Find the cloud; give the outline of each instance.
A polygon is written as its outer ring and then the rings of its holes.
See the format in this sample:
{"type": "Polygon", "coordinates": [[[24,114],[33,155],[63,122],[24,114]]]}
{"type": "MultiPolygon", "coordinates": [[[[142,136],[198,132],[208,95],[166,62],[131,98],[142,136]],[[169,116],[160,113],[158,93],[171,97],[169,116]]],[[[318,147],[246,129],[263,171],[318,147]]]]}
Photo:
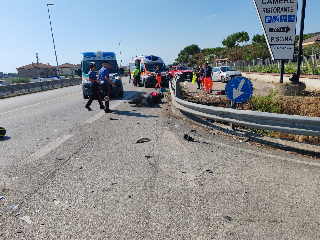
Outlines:
{"type": "Polygon", "coordinates": [[[216,14],[211,14],[213,15],[208,15],[207,18],[216,17],[218,15],[216,14]]]}

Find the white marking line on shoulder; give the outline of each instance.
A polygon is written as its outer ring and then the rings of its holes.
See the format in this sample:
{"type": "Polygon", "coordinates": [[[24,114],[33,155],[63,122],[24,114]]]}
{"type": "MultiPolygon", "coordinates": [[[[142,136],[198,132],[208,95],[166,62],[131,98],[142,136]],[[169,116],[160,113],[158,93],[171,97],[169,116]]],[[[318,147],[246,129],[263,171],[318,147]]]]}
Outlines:
{"type": "MultiPolygon", "coordinates": [[[[94,122],[106,114],[105,113],[103,110],[102,112],[100,112],[94,116],[82,123],[85,124],[90,124],[94,122]]],[[[137,94],[137,92],[134,92],[127,96],[123,99],[118,101],[110,106],[110,109],[113,109],[120,105],[124,101],[129,99],[133,96],[137,94]]]]}
{"type": "Polygon", "coordinates": [[[26,161],[35,160],[39,159],[43,157],[50,152],[58,147],[63,143],[75,135],[71,134],[66,134],[58,138],[47,145],[43,147],[31,155],[26,159],[26,161]]]}
{"type": "MultiPolygon", "coordinates": [[[[38,105],[46,103],[57,100],[61,98],[62,100],[62,98],[66,98],[70,96],[71,96],[73,95],[70,95],[62,97],[49,100],[39,103],[37,103],[27,106],[16,109],[11,110],[6,112],[0,113],[0,115],[2,115],[14,112],[15,111],[21,110],[27,108],[38,105]]],[[[73,94],[74,95],[82,93],[83,92],[81,92],[73,94]]]]}

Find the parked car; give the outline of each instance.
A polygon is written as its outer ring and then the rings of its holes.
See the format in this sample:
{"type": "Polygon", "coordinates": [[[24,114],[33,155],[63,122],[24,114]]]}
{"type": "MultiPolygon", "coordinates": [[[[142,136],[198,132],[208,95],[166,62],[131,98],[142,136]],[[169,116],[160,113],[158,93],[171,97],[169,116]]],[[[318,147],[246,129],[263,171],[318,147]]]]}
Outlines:
{"type": "Polygon", "coordinates": [[[184,66],[172,66],[169,71],[169,72],[171,76],[171,77],[175,77],[173,76],[177,74],[182,74],[182,77],[180,78],[185,79],[192,80],[193,74],[193,70],[189,70],[188,67],[184,66]]]}
{"type": "Polygon", "coordinates": [[[229,66],[223,66],[219,67],[216,67],[212,69],[213,74],[212,78],[214,79],[212,80],[220,80],[223,82],[227,82],[231,79],[235,77],[242,76],[242,74],[238,71],[229,66]]]}

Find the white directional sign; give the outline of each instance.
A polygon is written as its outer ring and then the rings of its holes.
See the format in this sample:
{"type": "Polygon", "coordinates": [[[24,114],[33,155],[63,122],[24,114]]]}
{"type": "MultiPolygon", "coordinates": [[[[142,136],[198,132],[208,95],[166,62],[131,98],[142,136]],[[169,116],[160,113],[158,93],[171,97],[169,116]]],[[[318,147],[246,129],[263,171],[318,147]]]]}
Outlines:
{"type": "Polygon", "coordinates": [[[253,0],[266,38],[271,55],[274,60],[293,59],[294,50],[294,46],[296,31],[297,14],[298,6],[298,0],[253,0]]]}

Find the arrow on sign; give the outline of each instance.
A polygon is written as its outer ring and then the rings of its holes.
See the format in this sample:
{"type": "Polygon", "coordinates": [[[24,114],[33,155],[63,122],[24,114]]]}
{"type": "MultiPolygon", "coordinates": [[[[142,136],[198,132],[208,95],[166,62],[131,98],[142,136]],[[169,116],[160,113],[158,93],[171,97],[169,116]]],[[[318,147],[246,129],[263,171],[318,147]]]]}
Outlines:
{"type": "Polygon", "coordinates": [[[238,89],[234,88],[233,89],[233,99],[235,99],[242,95],[244,92],[241,91],[242,88],[245,82],[245,78],[244,80],[243,78],[238,87],[238,89]]]}
{"type": "Polygon", "coordinates": [[[291,30],[289,26],[285,27],[281,27],[273,28],[269,28],[269,32],[286,32],[287,33],[291,30]]]}

